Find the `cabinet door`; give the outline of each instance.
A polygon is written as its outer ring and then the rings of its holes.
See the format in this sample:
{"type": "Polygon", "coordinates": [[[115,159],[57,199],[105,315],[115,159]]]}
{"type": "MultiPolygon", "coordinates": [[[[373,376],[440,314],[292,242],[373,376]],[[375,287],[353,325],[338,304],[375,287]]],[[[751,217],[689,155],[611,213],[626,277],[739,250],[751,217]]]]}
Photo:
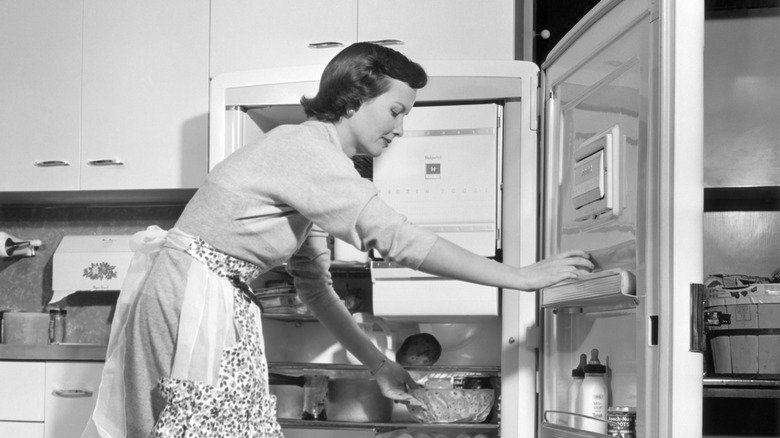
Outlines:
{"type": "Polygon", "coordinates": [[[45,408],[45,438],[80,438],[95,405],[104,362],[47,362],[46,367],[45,408]]]}
{"type": "Polygon", "coordinates": [[[2,64],[0,71],[0,179],[0,191],[71,190],[79,188],[79,129],[81,105],[81,29],[82,0],[62,0],[58,1],[32,0],[19,1],[0,0],[0,57],[2,64]]]}
{"type": "Polygon", "coordinates": [[[44,427],[43,423],[17,422],[10,422],[0,421],[0,436],[3,437],[44,438],[44,427]]]}
{"type": "Polygon", "coordinates": [[[82,163],[82,190],[191,188],[199,186],[207,174],[209,0],[169,0],[164,2],[149,0],[121,1],[85,0],[84,11],[82,163]]]}
{"type": "MultiPolygon", "coordinates": [[[[0,362],[0,421],[37,422],[43,422],[44,416],[45,362],[8,362],[0,362]]],[[[1,436],[14,436],[12,435],[0,435],[1,436]]]]}
{"type": "Polygon", "coordinates": [[[292,66],[325,64],[343,47],[323,47],[321,43],[336,42],[345,46],[355,42],[357,34],[357,0],[306,0],[284,1],[260,0],[211,0],[211,77],[226,72],[292,66]],[[321,44],[316,48],[310,48],[309,44],[321,44]]]}
{"type": "Polygon", "coordinates": [[[510,60],[514,60],[514,0],[479,1],[475,0],[397,0],[390,2],[383,0],[359,0],[358,39],[362,41],[399,40],[404,44],[391,46],[407,55],[413,60],[510,60]]]}

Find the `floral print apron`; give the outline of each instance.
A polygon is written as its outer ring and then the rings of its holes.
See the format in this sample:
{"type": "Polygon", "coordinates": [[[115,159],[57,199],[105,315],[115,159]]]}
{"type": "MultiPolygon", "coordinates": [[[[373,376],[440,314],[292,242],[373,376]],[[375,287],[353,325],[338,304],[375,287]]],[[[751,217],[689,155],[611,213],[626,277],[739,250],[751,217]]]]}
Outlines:
{"type": "Polygon", "coordinates": [[[185,252],[233,285],[234,303],[234,320],[240,330],[240,340],[223,351],[216,385],[173,378],[164,378],[160,380],[161,391],[168,402],[157,421],[152,436],[163,438],[208,438],[215,437],[258,438],[283,438],[281,429],[276,420],[276,398],[268,392],[268,369],[264,350],[259,311],[250,300],[251,293],[247,285],[260,274],[260,269],[253,264],[239,260],[217,250],[199,238],[195,238],[185,252]]]}

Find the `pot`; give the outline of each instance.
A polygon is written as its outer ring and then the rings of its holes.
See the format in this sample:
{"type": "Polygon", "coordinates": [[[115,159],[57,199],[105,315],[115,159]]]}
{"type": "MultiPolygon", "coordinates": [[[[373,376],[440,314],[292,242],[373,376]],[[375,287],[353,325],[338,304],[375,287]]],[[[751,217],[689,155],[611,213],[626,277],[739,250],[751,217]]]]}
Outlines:
{"type": "Polygon", "coordinates": [[[3,325],[3,342],[7,344],[24,345],[47,345],[49,341],[48,331],[49,327],[49,315],[45,313],[23,312],[5,312],[2,317],[3,325]]]}
{"type": "Polygon", "coordinates": [[[270,393],[276,396],[276,408],[277,418],[294,419],[301,419],[303,412],[303,388],[293,385],[276,385],[272,384],[269,388],[270,393]]]}
{"type": "Polygon", "coordinates": [[[391,422],[393,408],[393,402],[382,395],[379,386],[375,380],[351,378],[336,378],[329,381],[326,408],[328,420],[350,422],[391,422]]]}
{"type": "Polygon", "coordinates": [[[327,388],[328,377],[323,375],[290,376],[273,373],[269,373],[269,391],[277,396],[277,417],[284,418],[295,418],[307,420],[325,420],[325,392],[327,388]]]}

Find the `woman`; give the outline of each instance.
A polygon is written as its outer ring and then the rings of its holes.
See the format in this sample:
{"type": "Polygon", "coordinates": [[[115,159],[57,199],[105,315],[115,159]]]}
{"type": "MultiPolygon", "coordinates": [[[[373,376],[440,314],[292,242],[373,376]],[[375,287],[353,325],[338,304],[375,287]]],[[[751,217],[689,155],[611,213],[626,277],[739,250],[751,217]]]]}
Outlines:
{"type": "Polygon", "coordinates": [[[323,237],[327,232],[362,249],[375,248],[388,260],[433,274],[505,288],[533,290],[576,276],[593,268],[586,254],[575,250],[525,268],[511,267],[476,255],[415,226],[378,199],[376,187],[356,173],[351,158],[356,155],[379,156],[403,130],[403,120],[415,104],[416,90],[427,84],[425,70],[394,50],[367,43],[357,43],[341,51],[325,68],[317,96],[301,100],[309,120],[299,125],[280,126],[266,134],[260,142],[239,149],[216,167],[186,207],[174,229],[168,232],[153,228],[134,236],[136,255],[119,298],[100,395],[93,419],[102,436],[199,436],[282,437],[275,415],[275,401],[269,394],[259,308],[247,297],[248,284],[262,272],[286,262],[298,293],[317,318],[372,372],[386,397],[405,403],[419,403],[406,391],[416,385],[402,366],[386,359],[357,326],[333,290],[329,273],[330,255],[323,237]]]}

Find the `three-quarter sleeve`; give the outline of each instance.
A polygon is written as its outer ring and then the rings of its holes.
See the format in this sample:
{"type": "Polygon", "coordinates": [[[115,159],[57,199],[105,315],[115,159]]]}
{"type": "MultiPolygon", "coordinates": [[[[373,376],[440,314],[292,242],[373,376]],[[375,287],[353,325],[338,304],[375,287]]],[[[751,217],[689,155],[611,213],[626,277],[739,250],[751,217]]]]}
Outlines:
{"type": "Polygon", "coordinates": [[[330,265],[330,252],[327,246],[327,233],[315,226],[299,249],[289,260],[286,267],[287,272],[293,277],[296,290],[301,299],[315,316],[325,312],[331,306],[341,301],[332,286],[332,279],[329,271],[330,265]]]}

